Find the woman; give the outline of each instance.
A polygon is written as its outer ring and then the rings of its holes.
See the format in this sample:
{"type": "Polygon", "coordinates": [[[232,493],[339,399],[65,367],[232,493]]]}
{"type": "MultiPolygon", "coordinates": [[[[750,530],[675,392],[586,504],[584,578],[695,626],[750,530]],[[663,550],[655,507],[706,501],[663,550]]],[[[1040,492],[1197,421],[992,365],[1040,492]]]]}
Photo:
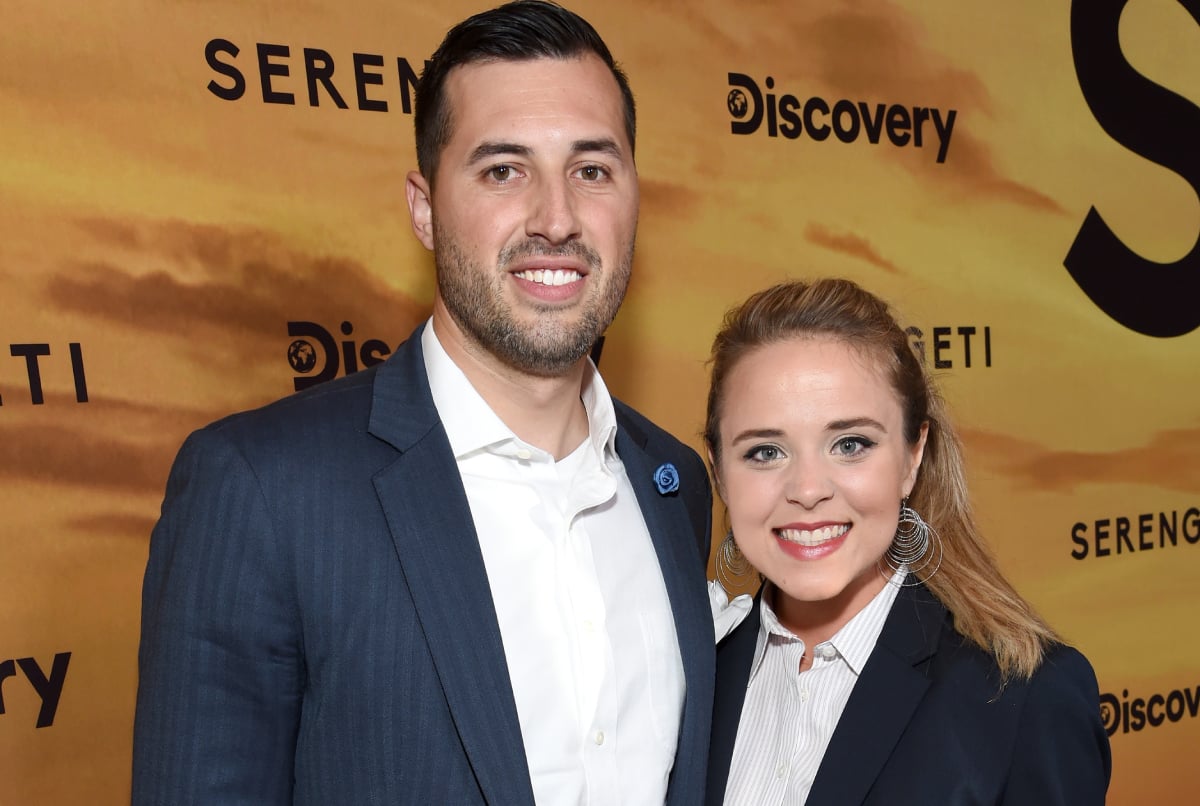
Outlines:
{"type": "Polygon", "coordinates": [[[1109,745],[1100,717],[1096,677],[1083,655],[1064,645],[1003,577],[970,516],[959,443],[946,418],[944,405],[886,304],[847,280],[784,283],[759,293],[729,313],[714,344],[705,438],[718,491],[726,504],[732,529],[718,553],[719,573],[747,560],[766,580],[748,616],[720,643],[708,789],[708,804],[822,804],[955,804],[1102,805],[1110,773],[1109,745]]]}

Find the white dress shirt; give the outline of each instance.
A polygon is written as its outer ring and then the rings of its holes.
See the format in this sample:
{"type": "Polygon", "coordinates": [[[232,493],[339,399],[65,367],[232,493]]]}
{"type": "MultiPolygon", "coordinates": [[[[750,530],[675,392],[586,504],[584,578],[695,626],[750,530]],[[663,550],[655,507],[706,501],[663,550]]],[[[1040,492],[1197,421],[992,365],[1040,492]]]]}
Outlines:
{"type": "Polygon", "coordinates": [[[479,538],[503,643],[536,801],[544,806],[607,806],[663,803],[676,749],[684,695],[683,672],[672,612],[658,561],[632,487],[615,450],[616,420],[611,397],[589,360],[581,397],[587,412],[590,434],[576,450],[562,460],[517,438],[486,404],[438,341],[431,321],[421,337],[432,395],[457,461],[479,538]]]}
{"type": "Polygon", "coordinates": [[[876,643],[907,570],[901,568],[872,600],[831,638],[812,647],[812,667],[800,673],[800,664],[806,648],[803,642],[780,623],[771,606],[774,590],[769,588],[761,598],[759,634],[733,752],[724,802],[728,806],[799,806],[806,801],[829,741],[855,684],[876,643]]]}
{"type": "Polygon", "coordinates": [[[718,644],[742,622],[752,612],[753,598],[750,594],[742,594],[730,599],[724,588],[719,581],[714,579],[708,581],[709,601],[714,623],[715,640],[718,644]]]}

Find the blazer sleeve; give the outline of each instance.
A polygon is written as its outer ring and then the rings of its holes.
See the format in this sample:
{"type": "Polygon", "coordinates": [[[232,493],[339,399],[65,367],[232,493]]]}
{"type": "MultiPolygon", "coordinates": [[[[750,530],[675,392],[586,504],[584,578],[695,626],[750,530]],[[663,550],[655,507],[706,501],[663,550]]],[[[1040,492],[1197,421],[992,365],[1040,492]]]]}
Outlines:
{"type": "Polygon", "coordinates": [[[142,597],[142,626],[134,736],[132,803],[136,806],[154,804],[291,804],[295,745],[304,683],[297,612],[286,559],[282,557],[269,508],[254,472],[241,452],[215,427],[192,435],[182,448],[171,471],[160,519],[152,534],[142,597]]]}
{"type": "Polygon", "coordinates": [[[1001,803],[1007,806],[1034,804],[1041,806],[1103,806],[1111,773],[1111,757],[1108,737],[1100,716],[1098,684],[1092,668],[1083,655],[1068,647],[1060,647],[1051,652],[1031,681],[1017,733],[1012,764],[1001,803]]]}

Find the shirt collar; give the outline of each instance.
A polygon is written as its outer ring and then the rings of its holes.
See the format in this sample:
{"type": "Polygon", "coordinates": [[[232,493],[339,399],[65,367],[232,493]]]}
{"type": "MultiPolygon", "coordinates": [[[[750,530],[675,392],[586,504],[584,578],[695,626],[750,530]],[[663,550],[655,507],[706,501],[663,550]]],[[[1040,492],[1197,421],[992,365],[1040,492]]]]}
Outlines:
{"type": "MultiPolygon", "coordinates": [[[[816,652],[820,646],[831,645],[856,676],[860,674],[876,644],[891,607],[895,600],[908,569],[902,566],[864,608],[857,613],[827,641],[810,648],[806,647],[806,651],[816,652]]],[[[801,641],[797,636],[780,623],[770,603],[775,588],[768,582],[760,601],[760,627],[751,672],[751,680],[756,675],[768,648],[770,636],[774,635],[786,642],[801,641]]]]}
{"type": "MultiPolygon", "coordinates": [[[[433,400],[441,419],[456,460],[484,450],[492,450],[504,453],[525,449],[535,452],[540,451],[519,439],[493,411],[442,346],[431,318],[421,336],[425,367],[433,400]]],[[[605,462],[615,458],[616,416],[611,397],[594,363],[588,358],[585,367],[580,396],[585,408],[589,425],[588,439],[598,457],[605,462]]]]}

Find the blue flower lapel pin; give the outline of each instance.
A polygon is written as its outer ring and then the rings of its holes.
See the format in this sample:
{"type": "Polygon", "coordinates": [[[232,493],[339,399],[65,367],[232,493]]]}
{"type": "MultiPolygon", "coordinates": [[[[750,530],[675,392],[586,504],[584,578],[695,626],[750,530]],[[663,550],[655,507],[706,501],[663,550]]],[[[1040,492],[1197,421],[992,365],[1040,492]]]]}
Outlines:
{"type": "Polygon", "coordinates": [[[658,491],[661,495],[665,495],[675,492],[679,489],[679,475],[675,466],[670,463],[664,463],[658,467],[654,473],[654,481],[658,491]]]}

